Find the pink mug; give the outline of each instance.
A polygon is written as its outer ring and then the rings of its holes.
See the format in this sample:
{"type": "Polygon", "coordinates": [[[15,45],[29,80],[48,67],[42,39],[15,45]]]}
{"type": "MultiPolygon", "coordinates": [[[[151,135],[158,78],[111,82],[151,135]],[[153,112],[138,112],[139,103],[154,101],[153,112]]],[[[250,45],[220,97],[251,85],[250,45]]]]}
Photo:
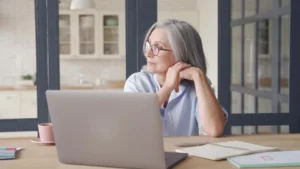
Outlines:
{"type": "Polygon", "coordinates": [[[46,143],[50,142],[54,142],[54,138],[53,133],[52,123],[40,123],[39,125],[38,123],[38,128],[39,132],[40,142],[44,142],[46,143]]]}

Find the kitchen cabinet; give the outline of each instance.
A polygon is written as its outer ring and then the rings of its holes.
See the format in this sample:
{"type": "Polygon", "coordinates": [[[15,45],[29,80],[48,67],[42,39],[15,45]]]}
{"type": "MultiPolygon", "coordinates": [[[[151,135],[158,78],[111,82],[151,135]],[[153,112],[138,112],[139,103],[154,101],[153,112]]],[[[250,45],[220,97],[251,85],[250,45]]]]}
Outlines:
{"type": "Polygon", "coordinates": [[[19,92],[17,91],[1,91],[0,94],[0,119],[12,119],[19,118],[20,101],[19,96],[19,92]]]}
{"type": "Polygon", "coordinates": [[[37,92],[33,90],[25,90],[20,92],[20,117],[23,118],[37,118],[37,92]]]}
{"type": "Polygon", "coordinates": [[[76,10],[72,11],[68,10],[60,10],[59,15],[59,19],[60,55],[61,59],[125,59],[125,15],[121,12],[103,11],[99,11],[91,9],[87,9],[85,10],[76,10]]]}
{"type": "Polygon", "coordinates": [[[13,90],[9,91],[0,91],[0,119],[9,119],[28,118],[37,118],[37,94],[35,90],[13,90]]]}

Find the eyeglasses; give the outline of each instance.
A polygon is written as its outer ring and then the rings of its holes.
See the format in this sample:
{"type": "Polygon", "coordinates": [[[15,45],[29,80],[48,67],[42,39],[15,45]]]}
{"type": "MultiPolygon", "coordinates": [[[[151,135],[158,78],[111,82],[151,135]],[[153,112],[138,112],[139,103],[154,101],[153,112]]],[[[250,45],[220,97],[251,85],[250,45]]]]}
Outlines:
{"type": "Polygon", "coordinates": [[[152,45],[147,41],[145,45],[146,52],[147,51],[149,51],[151,49],[152,54],[155,56],[157,56],[159,54],[160,50],[167,51],[173,51],[169,49],[165,49],[155,44],[152,45]]]}

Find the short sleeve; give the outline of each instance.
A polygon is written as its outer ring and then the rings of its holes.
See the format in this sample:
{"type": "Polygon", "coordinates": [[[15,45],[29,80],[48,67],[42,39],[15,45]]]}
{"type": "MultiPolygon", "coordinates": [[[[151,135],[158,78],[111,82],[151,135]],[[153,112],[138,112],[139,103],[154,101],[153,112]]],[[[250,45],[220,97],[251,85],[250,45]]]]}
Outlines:
{"type": "Polygon", "coordinates": [[[129,76],[125,83],[124,88],[124,92],[142,92],[142,91],[138,85],[137,82],[136,74],[131,74],[133,75],[129,76]]]}

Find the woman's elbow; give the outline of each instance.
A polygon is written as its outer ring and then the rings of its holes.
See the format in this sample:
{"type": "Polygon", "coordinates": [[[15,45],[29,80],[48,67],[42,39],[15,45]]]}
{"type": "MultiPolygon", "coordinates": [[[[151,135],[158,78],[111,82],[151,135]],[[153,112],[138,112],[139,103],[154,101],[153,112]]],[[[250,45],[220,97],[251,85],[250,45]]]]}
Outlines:
{"type": "Polygon", "coordinates": [[[222,136],[222,135],[224,131],[224,126],[220,125],[215,125],[217,126],[211,127],[209,134],[211,137],[215,137],[216,138],[222,136]]]}

